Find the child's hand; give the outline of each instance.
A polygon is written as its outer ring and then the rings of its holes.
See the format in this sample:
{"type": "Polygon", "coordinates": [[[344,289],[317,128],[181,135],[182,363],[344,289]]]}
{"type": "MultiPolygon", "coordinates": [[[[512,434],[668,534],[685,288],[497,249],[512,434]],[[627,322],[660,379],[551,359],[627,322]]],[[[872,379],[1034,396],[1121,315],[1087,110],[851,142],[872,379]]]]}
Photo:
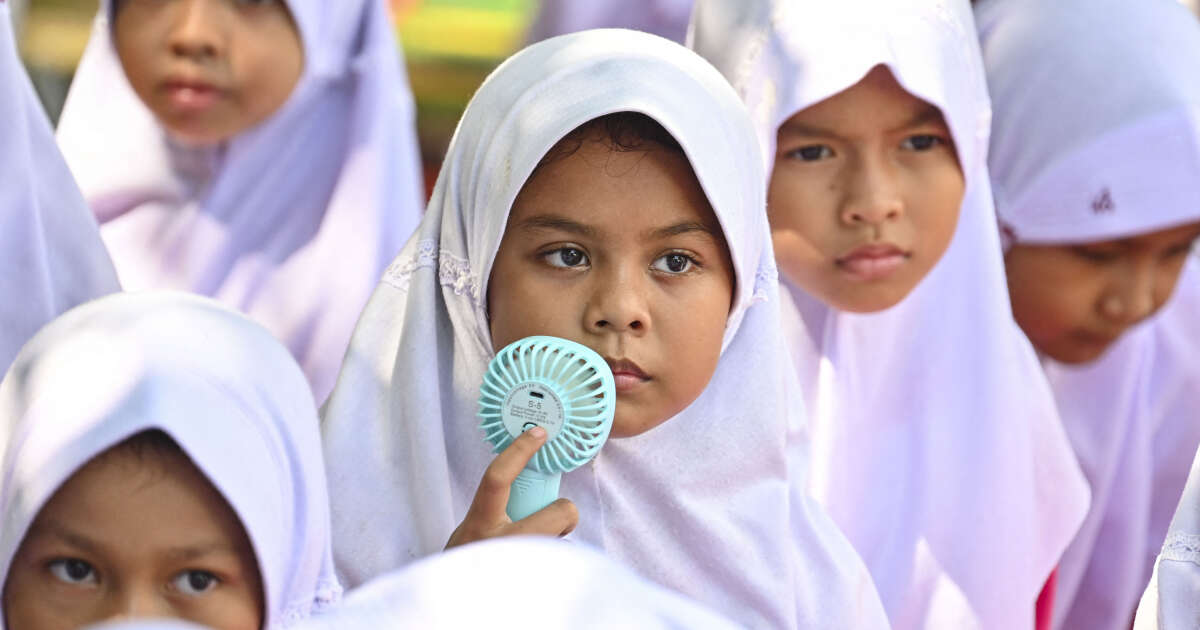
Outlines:
{"type": "Polygon", "coordinates": [[[573,503],[562,497],[539,511],[515,523],[508,518],[506,511],[511,485],[521,471],[546,440],[546,431],[538,426],[523,433],[493,460],[484,473],[473,501],[465,517],[452,534],[446,545],[446,549],[479,540],[508,535],[535,534],[562,536],[572,531],[578,522],[578,513],[573,503]]]}

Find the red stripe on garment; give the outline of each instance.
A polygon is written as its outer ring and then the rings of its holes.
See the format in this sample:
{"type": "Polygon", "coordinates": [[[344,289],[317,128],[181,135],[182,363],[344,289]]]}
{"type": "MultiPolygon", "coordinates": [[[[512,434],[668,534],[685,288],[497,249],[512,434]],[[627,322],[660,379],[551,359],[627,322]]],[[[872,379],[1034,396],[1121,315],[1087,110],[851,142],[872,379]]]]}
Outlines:
{"type": "Polygon", "coordinates": [[[1057,572],[1056,568],[1050,575],[1036,601],[1035,614],[1035,626],[1036,630],[1051,630],[1053,618],[1053,608],[1056,588],[1057,572]]]}

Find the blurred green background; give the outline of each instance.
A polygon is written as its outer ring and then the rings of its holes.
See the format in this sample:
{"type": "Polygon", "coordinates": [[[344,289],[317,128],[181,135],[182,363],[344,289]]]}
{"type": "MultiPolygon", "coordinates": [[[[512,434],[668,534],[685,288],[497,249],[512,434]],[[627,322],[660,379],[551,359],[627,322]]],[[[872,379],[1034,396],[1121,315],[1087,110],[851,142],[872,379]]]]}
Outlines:
{"type": "MultiPolygon", "coordinates": [[[[523,45],[540,0],[389,0],[398,36],[402,43],[418,113],[418,130],[425,162],[436,170],[455,126],[468,100],[491,69],[523,45]]],[[[56,121],[76,66],[86,44],[99,0],[10,0],[16,9],[18,38],[26,65],[50,117],[56,121]]]]}

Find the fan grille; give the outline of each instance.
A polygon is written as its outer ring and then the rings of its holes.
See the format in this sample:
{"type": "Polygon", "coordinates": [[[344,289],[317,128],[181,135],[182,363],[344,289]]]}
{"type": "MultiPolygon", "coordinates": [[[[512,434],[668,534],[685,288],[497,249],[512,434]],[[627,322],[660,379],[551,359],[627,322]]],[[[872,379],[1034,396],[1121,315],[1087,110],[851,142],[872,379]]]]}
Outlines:
{"type": "Polygon", "coordinates": [[[503,348],[491,362],[483,380],[479,401],[480,428],[496,453],[502,451],[525,429],[535,424],[546,428],[548,440],[530,462],[529,467],[546,474],[568,472],[589,461],[601,448],[611,429],[616,399],[612,372],[600,356],[585,346],[559,338],[540,336],[522,339],[503,348]]]}

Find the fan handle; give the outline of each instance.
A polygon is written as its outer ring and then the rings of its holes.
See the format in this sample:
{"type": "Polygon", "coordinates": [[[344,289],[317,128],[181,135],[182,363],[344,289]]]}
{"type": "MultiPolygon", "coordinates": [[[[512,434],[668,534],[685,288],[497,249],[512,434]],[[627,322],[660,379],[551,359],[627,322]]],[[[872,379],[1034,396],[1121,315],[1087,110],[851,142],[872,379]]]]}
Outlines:
{"type": "Polygon", "coordinates": [[[562,473],[545,474],[525,467],[518,475],[511,486],[509,500],[507,504],[506,511],[510,519],[515,522],[535,513],[547,506],[558,498],[559,489],[562,473]]]}

